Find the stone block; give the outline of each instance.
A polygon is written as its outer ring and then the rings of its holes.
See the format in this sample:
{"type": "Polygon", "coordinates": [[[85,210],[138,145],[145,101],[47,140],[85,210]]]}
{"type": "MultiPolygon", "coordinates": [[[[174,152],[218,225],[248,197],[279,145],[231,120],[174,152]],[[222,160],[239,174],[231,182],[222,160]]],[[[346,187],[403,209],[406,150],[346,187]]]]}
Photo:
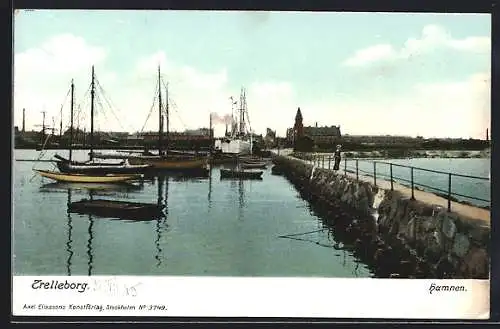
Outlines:
{"type": "Polygon", "coordinates": [[[462,260],[462,264],[460,270],[464,275],[465,277],[472,278],[480,278],[484,279],[489,277],[489,258],[488,254],[485,249],[475,247],[471,247],[469,251],[466,256],[462,260]]]}
{"type": "Polygon", "coordinates": [[[475,226],[470,229],[469,234],[469,235],[471,242],[479,246],[485,247],[489,244],[490,238],[490,228],[486,227],[475,226]]]}
{"type": "Polygon", "coordinates": [[[440,254],[443,250],[443,242],[441,236],[438,231],[435,231],[430,234],[426,234],[424,241],[426,242],[427,250],[434,254],[440,254]]]}
{"type": "Polygon", "coordinates": [[[453,244],[452,251],[452,253],[457,256],[461,258],[465,256],[469,250],[470,244],[469,237],[464,234],[460,233],[456,234],[453,244]]]}
{"type": "Polygon", "coordinates": [[[449,239],[451,240],[454,238],[457,231],[457,228],[455,224],[455,220],[453,217],[449,216],[443,216],[442,219],[442,225],[441,230],[444,236],[449,239]]]}
{"type": "Polygon", "coordinates": [[[415,216],[409,221],[406,227],[406,229],[404,233],[404,236],[407,241],[414,242],[416,238],[416,226],[417,216],[415,216]]]}
{"type": "Polygon", "coordinates": [[[418,217],[422,220],[419,220],[420,225],[419,226],[419,231],[423,234],[424,234],[428,232],[435,232],[433,231],[439,230],[440,232],[440,222],[438,218],[436,217],[426,217],[420,216],[418,217]]]}

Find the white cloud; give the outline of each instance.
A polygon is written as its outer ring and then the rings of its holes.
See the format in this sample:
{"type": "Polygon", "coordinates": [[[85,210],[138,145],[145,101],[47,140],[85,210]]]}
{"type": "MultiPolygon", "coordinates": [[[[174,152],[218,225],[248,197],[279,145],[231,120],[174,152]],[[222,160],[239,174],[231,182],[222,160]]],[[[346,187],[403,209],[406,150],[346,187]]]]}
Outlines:
{"type": "Polygon", "coordinates": [[[463,137],[484,138],[486,128],[490,128],[490,79],[487,73],[473,75],[464,81],[426,84],[418,84],[406,93],[399,95],[388,96],[382,99],[331,100],[330,102],[304,104],[301,108],[306,125],[313,125],[316,121],[330,125],[341,124],[342,134],[370,134],[377,135],[384,134],[435,137],[463,137]]]}
{"type": "MultiPolygon", "coordinates": [[[[26,108],[27,115],[26,124],[28,129],[41,122],[43,108],[47,111],[47,123],[51,122],[51,116],[58,117],[61,104],[69,88],[70,79],[74,78],[77,92],[77,101],[81,99],[90,82],[90,66],[95,63],[97,77],[113,104],[113,108],[120,119],[116,120],[106,104],[107,120],[99,113],[96,127],[106,131],[136,131],[142,129],[152,105],[157,79],[157,68],[160,63],[164,80],[169,82],[169,97],[171,101],[171,130],[178,130],[208,126],[210,112],[216,112],[222,115],[231,112],[230,96],[239,97],[239,86],[232,86],[227,71],[223,69],[205,71],[169,60],[165,52],[159,51],[139,59],[125,72],[113,72],[106,68],[106,49],[88,44],[82,39],[68,34],[52,38],[40,46],[15,55],[14,97],[15,125],[21,125],[22,107],[26,108]]],[[[464,81],[416,85],[405,94],[381,96],[377,99],[358,98],[354,95],[349,99],[340,95],[325,95],[323,99],[311,101],[299,98],[293,85],[284,81],[249,81],[247,87],[247,101],[252,128],[258,133],[265,133],[265,127],[275,128],[280,136],[284,136],[287,128],[292,126],[297,107],[301,107],[306,126],[317,122],[328,125],[341,125],[342,133],[357,134],[398,134],[482,138],[490,120],[490,84],[488,74],[477,74],[464,81]]],[[[145,129],[157,130],[157,111],[154,107],[145,129]]],[[[66,101],[64,111],[64,123],[68,121],[69,102],[66,101]]],[[[215,126],[217,136],[224,132],[224,126],[215,126]]],[[[473,41],[462,42],[459,47],[472,47],[473,41]]],[[[87,98],[85,112],[88,119],[89,102],[87,98]]],[[[378,54],[384,53],[383,47],[378,54]]]]}
{"type": "Polygon", "coordinates": [[[393,59],[397,57],[397,53],[393,47],[389,44],[381,44],[373,46],[357,51],[353,57],[346,60],[344,64],[348,66],[359,66],[367,64],[373,62],[383,60],[393,59]]]}
{"type": "MultiPolygon", "coordinates": [[[[125,72],[116,73],[106,68],[107,52],[103,48],[87,44],[82,38],[66,34],[54,37],[37,47],[15,55],[14,100],[15,114],[14,123],[20,126],[22,118],[22,108],[26,108],[26,126],[28,130],[41,123],[43,110],[47,111],[46,124],[51,124],[51,117],[56,117],[58,127],[60,108],[65,96],[69,89],[71,79],[74,79],[76,90],[75,100],[83,106],[82,125],[89,129],[90,96],[82,99],[90,83],[90,71],[93,63],[96,67],[96,76],[105,91],[104,95],[98,90],[97,94],[103,106],[96,100],[96,129],[108,131],[140,131],[144,125],[144,130],[156,130],[158,125],[157,114],[157,103],[152,107],[157,88],[158,66],[160,64],[162,77],[169,86],[171,130],[192,129],[209,126],[209,113],[214,112],[222,114],[231,112],[230,96],[239,97],[240,88],[230,88],[227,71],[223,69],[207,72],[169,60],[164,51],[159,51],[139,59],[125,72]],[[105,98],[111,101],[112,108],[106,103],[105,98]]],[[[247,101],[253,130],[257,132],[264,132],[286,107],[293,108],[293,104],[284,100],[291,94],[291,86],[285,83],[264,81],[249,84],[247,101]]],[[[69,120],[69,98],[65,99],[63,121],[66,126],[69,120]]],[[[217,134],[223,134],[225,127],[220,125],[215,127],[217,134]]],[[[165,103],[165,89],[163,89],[163,100],[165,103]]]]}
{"type": "Polygon", "coordinates": [[[393,45],[387,44],[382,44],[376,45],[357,51],[354,55],[343,62],[344,66],[364,66],[375,62],[407,59],[413,56],[417,56],[423,54],[428,53],[438,48],[447,48],[464,51],[479,53],[489,53],[491,48],[491,37],[481,36],[468,37],[463,39],[455,39],[445,30],[441,27],[436,25],[428,25],[423,28],[421,38],[411,38],[406,41],[403,47],[396,49],[393,45]]]}
{"type": "MultiPolygon", "coordinates": [[[[71,79],[75,79],[75,88],[78,96],[79,92],[83,93],[90,82],[90,69],[92,64],[98,65],[104,62],[107,56],[105,49],[87,44],[84,39],[70,34],[63,34],[52,37],[38,47],[29,49],[14,56],[14,94],[15,122],[20,125],[22,108],[26,108],[26,125],[29,130],[36,124],[41,124],[42,116],[41,111],[47,111],[47,121],[51,123],[51,116],[59,117],[60,107],[69,88],[71,79]]],[[[102,79],[106,81],[115,79],[112,74],[105,74],[102,79]]]]}

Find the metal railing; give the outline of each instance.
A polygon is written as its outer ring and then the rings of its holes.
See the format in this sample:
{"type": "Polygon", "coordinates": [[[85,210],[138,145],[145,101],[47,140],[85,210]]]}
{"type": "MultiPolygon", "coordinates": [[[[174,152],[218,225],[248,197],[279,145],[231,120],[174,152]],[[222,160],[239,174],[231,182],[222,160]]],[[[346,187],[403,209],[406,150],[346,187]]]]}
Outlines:
{"type": "MultiPolygon", "coordinates": [[[[451,207],[452,197],[459,197],[472,200],[481,201],[491,206],[491,200],[472,195],[467,195],[452,191],[452,182],[454,177],[465,178],[480,181],[489,181],[489,177],[483,177],[453,173],[398,164],[389,162],[364,159],[343,159],[343,171],[345,176],[349,172],[356,175],[356,180],[359,180],[360,173],[373,178],[373,184],[377,187],[377,178],[387,179],[390,183],[390,189],[394,191],[394,183],[396,182],[401,184],[408,183],[411,190],[411,198],[415,200],[415,189],[423,190],[419,188],[428,189],[431,193],[437,191],[439,195],[446,198],[448,202],[447,207],[448,211],[451,211],[451,207]],[[419,182],[415,178],[415,172],[426,172],[435,174],[447,178],[447,190],[419,182]],[[410,177],[408,179],[394,175],[393,170],[394,167],[407,169],[410,177]],[[359,163],[361,162],[373,164],[373,170],[365,170],[360,168],[359,163]],[[389,174],[384,174],[379,170],[381,166],[389,167],[389,174]],[[348,162],[353,164],[348,166],[348,162]]],[[[330,155],[310,155],[306,156],[299,154],[296,156],[310,163],[324,169],[333,169],[334,163],[334,158],[330,155]]],[[[338,170],[342,170],[340,166],[338,170]]]]}

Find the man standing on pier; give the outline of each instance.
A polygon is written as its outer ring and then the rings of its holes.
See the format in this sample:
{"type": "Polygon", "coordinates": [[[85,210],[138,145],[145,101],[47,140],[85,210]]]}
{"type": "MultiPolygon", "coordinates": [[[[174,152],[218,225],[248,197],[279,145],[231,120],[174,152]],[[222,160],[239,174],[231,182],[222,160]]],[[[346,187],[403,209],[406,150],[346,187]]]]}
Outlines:
{"type": "Polygon", "coordinates": [[[341,161],[341,145],[337,145],[336,150],[334,153],[334,165],[333,169],[336,171],[339,170],[339,166],[341,161]]]}

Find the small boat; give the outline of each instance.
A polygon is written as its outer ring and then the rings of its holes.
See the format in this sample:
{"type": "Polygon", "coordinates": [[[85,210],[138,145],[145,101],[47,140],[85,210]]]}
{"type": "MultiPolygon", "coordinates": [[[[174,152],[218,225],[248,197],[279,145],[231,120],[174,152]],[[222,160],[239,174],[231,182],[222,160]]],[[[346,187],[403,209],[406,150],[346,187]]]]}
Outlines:
{"type": "Polygon", "coordinates": [[[194,153],[186,154],[186,152],[171,151],[167,145],[165,150],[162,142],[164,133],[163,130],[163,114],[166,107],[166,140],[168,141],[170,137],[169,128],[169,109],[168,83],[166,86],[165,109],[162,104],[162,89],[163,81],[161,78],[160,67],[158,67],[158,91],[157,95],[158,103],[158,112],[160,118],[158,122],[158,153],[156,154],[146,151],[142,154],[135,154],[131,153],[123,157],[127,159],[131,165],[151,165],[154,169],[171,170],[176,170],[181,171],[207,167],[209,158],[208,154],[203,153],[203,155],[194,153]]]}
{"type": "Polygon", "coordinates": [[[262,179],[262,177],[263,171],[250,171],[234,169],[220,169],[221,178],[227,178],[248,179],[262,179]]]}
{"type": "MultiPolygon", "coordinates": [[[[140,165],[131,165],[126,161],[111,163],[95,162],[94,159],[93,130],[90,131],[90,144],[89,161],[81,162],[72,161],[71,151],[69,160],[56,154],[53,156],[57,159],[56,163],[58,168],[61,173],[71,173],[99,175],[110,174],[117,174],[138,173],[143,172],[152,166],[146,164],[140,165]]],[[[91,105],[90,114],[91,122],[94,123],[95,81],[94,66],[92,66],[91,77],[91,105]]],[[[74,85],[72,81],[71,110],[71,119],[73,117],[73,100],[74,85]]],[[[73,118],[71,123],[71,131],[73,131],[73,118]]],[[[71,135],[71,144],[73,138],[71,135]]]]}
{"type": "Polygon", "coordinates": [[[61,173],[70,173],[93,174],[111,174],[115,173],[117,174],[138,173],[143,172],[153,167],[147,164],[137,165],[132,165],[126,160],[119,163],[100,163],[92,161],[90,162],[80,162],[70,161],[56,154],[54,157],[60,160],[56,162],[58,168],[61,173]]]}
{"type": "MultiPolygon", "coordinates": [[[[144,159],[149,160],[153,159],[160,158],[158,154],[155,154],[150,152],[146,152],[138,150],[134,151],[129,151],[119,150],[113,153],[94,152],[94,158],[101,159],[127,159],[131,157],[141,158],[144,159]]],[[[198,151],[200,152],[190,151],[186,151],[170,150],[167,152],[171,155],[179,157],[181,156],[186,159],[205,156],[206,157],[209,155],[208,152],[198,151]]]]}
{"type": "Polygon", "coordinates": [[[192,157],[180,156],[169,155],[165,156],[130,156],[126,159],[133,165],[149,165],[156,169],[177,170],[183,171],[184,170],[196,169],[205,168],[208,164],[208,157],[192,157]]]}
{"type": "Polygon", "coordinates": [[[256,157],[239,157],[239,159],[241,162],[250,163],[262,163],[263,161],[263,159],[256,157]]]}
{"type": "Polygon", "coordinates": [[[82,190],[103,191],[107,191],[126,192],[142,190],[143,186],[138,184],[134,184],[130,182],[126,181],[125,182],[113,183],[84,183],[62,182],[53,182],[45,184],[40,187],[40,191],[44,192],[47,191],[67,191],[68,189],[75,190],[82,190]]]}
{"type": "Polygon", "coordinates": [[[92,199],[94,200],[84,199],[79,201],[70,203],[68,207],[68,212],[83,214],[89,214],[104,217],[118,218],[136,220],[147,220],[145,219],[153,220],[164,215],[162,211],[165,206],[161,204],[149,203],[143,203],[124,201],[120,201],[100,199],[92,199]]]}
{"type": "Polygon", "coordinates": [[[250,163],[244,162],[240,164],[241,168],[246,169],[266,169],[267,167],[266,163],[260,162],[250,163]]]}
{"type": "Polygon", "coordinates": [[[123,182],[140,179],[144,176],[141,174],[117,174],[95,175],[77,174],[67,173],[63,173],[52,171],[33,169],[36,172],[42,176],[57,181],[62,182],[85,183],[114,183],[123,182]]]}

